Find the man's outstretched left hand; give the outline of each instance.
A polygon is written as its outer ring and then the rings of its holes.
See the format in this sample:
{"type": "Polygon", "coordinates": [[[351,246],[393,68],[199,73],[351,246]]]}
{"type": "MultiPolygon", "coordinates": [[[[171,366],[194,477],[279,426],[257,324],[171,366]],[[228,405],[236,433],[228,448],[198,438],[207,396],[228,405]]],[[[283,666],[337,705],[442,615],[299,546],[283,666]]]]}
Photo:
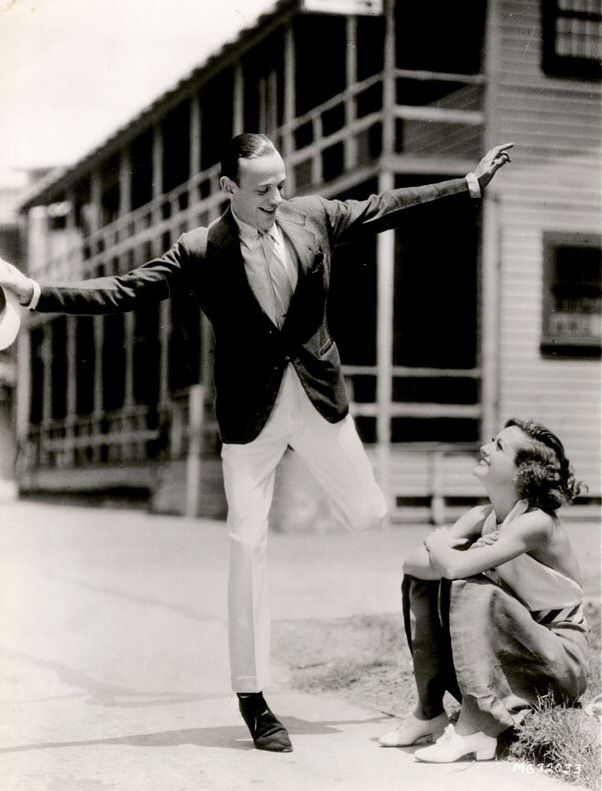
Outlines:
{"type": "Polygon", "coordinates": [[[498,170],[511,160],[508,150],[513,147],[514,143],[506,143],[494,147],[488,151],[479,163],[474,172],[479,182],[481,189],[485,188],[498,170]]]}

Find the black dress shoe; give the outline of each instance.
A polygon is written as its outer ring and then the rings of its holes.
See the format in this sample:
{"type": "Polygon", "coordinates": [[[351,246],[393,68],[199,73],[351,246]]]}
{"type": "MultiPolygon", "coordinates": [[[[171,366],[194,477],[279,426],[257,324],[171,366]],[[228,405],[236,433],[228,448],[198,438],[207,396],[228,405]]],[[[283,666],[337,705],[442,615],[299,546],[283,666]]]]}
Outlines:
{"type": "Polygon", "coordinates": [[[257,697],[239,698],[239,709],[253,739],[255,747],[261,750],[277,752],[291,752],[293,748],[286,729],[269,708],[262,695],[257,697]]]}

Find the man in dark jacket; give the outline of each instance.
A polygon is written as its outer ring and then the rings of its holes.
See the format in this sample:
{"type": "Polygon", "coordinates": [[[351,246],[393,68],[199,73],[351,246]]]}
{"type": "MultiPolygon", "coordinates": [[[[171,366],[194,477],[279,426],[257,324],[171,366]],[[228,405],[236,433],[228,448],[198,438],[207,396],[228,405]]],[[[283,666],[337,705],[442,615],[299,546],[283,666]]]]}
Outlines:
{"type": "Polygon", "coordinates": [[[221,187],[231,200],[227,212],[207,228],[198,228],[182,235],[168,252],[125,275],[43,287],[0,259],[0,285],[15,291],[21,303],[34,311],[91,314],[129,311],[169,297],[171,284],[182,283],[193,292],[212,324],[215,337],[215,368],[216,412],[223,446],[222,455],[231,548],[229,580],[229,623],[232,684],[239,697],[240,710],[258,749],[289,753],[293,749],[285,727],[271,712],[261,692],[269,683],[270,622],[266,573],[266,543],[276,467],[288,446],[294,449],[328,492],[336,515],[345,526],[358,530],[378,525],[386,514],[386,503],[349,413],[338,349],[330,334],[326,316],[332,252],[337,244],[394,227],[397,213],[407,207],[459,194],[477,199],[496,171],[509,160],[510,143],[493,148],[467,177],[415,188],[394,190],[359,201],[325,200],[318,195],[284,200],[285,164],[270,140],[263,135],[243,134],[232,140],[222,160],[221,187]]]}

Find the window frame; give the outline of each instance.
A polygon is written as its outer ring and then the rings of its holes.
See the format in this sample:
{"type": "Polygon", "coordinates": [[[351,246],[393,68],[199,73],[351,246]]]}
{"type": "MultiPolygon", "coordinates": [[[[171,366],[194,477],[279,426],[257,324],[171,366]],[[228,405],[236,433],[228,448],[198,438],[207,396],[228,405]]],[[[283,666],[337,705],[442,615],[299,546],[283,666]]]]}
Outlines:
{"type": "Polygon", "coordinates": [[[562,55],[557,52],[556,22],[560,18],[585,20],[597,22],[602,26],[602,10],[599,14],[588,11],[561,9],[559,0],[541,0],[542,28],[542,69],[548,76],[579,78],[589,80],[600,80],[602,76],[602,60],[595,57],[583,57],[568,55],[562,55]]]}
{"type": "MultiPolygon", "coordinates": [[[[588,338],[577,338],[566,335],[552,334],[550,323],[555,307],[554,286],[558,282],[556,269],[557,253],[560,247],[580,249],[589,248],[598,250],[602,259],[602,233],[589,233],[553,231],[544,231],[542,243],[543,263],[541,340],[540,349],[544,356],[559,356],[576,358],[585,357],[599,357],[602,349],[602,334],[588,338]]],[[[599,323],[602,331],[602,315],[599,323]]],[[[584,315],[576,312],[575,315],[584,315]]]]}

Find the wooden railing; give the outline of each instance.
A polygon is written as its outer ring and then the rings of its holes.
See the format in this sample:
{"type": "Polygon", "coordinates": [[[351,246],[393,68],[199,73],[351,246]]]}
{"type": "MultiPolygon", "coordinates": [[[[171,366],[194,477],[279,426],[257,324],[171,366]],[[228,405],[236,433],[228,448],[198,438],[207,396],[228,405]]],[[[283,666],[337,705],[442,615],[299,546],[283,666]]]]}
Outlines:
{"type": "MultiPolygon", "coordinates": [[[[409,521],[414,522],[428,522],[439,525],[454,521],[472,505],[485,499],[485,491],[473,472],[478,456],[478,443],[409,442],[392,444],[389,449],[386,480],[380,475],[380,481],[389,499],[390,519],[394,522],[409,521]]],[[[378,448],[374,446],[366,448],[377,473],[379,467],[378,448]]]]}
{"type": "MultiPolygon", "coordinates": [[[[480,403],[457,404],[447,403],[433,403],[398,401],[391,404],[391,417],[435,417],[480,418],[482,410],[480,403]]],[[[407,377],[415,379],[431,379],[435,378],[479,380],[481,376],[481,368],[459,369],[423,367],[393,366],[391,370],[393,379],[407,377]]],[[[355,377],[366,377],[376,379],[378,374],[377,366],[343,365],[343,372],[351,394],[352,407],[353,415],[365,417],[376,417],[378,413],[378,405],[374,402],[357,402],[353,396],[354,388],[353,384],[355,377]]]]}
{"type": "Polygon", "coordinates": [[[58,469],[104,463],[115,464],[143,461],[158,454],[165,443],[164,433],[165,415],[154,406],[130,406],[114,412],[55,420],[31,428],[27,435],[26,444],[21,450],[20,465],[27,470],[42,468],[58,469]]]}
{"type": "MultiPolygon", "coordinates": [[[[412,134],[398,135],[395,153],[414,158],[415,169],[423,158],[425,169],[432,154],[428,130],[446,125],[455,132],[462,127],[461,144],[449,143],[448,158],[467,156],[466,147],[483,126],[483,76],[396,70],[390,78],[380,73],[358,83],[279,128],[274,135],[275,143],[281,150],[289,168],[289,192],[294,193],[311,188],[325,189],[325,181],[345,176],[360,178],[362,169],[374,165],[380,154],[384,123],[414,124],[412,134]],[[404,85],[409,82],[418,87],[439,85],[438,101],[412,105],[404,100],[404,85]],[[385,115],[383,80],[392,78],[398,100],[389,117],[385,115]],[[328,157],[335,151],[334,167],[328,157]]],[[[64,281],[108,272],[125,271],[139,260],[140,251],[147,247],[157,252],[167,236],[172,239],[190,228],[210,222],[220,211],[225,200],[219,187],[219,164],[215,164],[176,188],[85,237],[48,262],[35,276],[64,281]]],[[[149,406],[126,407],[114,413],[53,421],[31,430],[25,456],[26,466],[68,467],[74,464],[144,460],[164,442],[165,420],[173,423],[167,442],[171,456],[187,452],[186,408],[175,399],[168,416],[149,406]]],[[[480,404],[433,404],[398,402],[391,405],[390,417],[436,416],[480,418],[480,404]]],[[[480,378],[480,370],[405,369],[393,367],[392,376],[456,376],[480,378]]],[[[345,366],[345,376],[377,376],[377,367],[345,366]]],[[[357,415],[376,417],[379,409],[376,403],[353,403],[357,415]]],[[[442,152],[447,147],[439,141],[442,152]]]]}
{"type": "Polygon", "coordinates": [[[36,276],[57,280],[69,280],[95,276],[100,266],[113,258],[124,259],[130,251],[139,251],[147,243],[152,244],[166,233],[177,235],[199,224],[199,220],[204,219],[205,225],[216,213],[216,208],[224,201],[219,186],[219,164],[191,178],[186,183],[104,227],[79,240],[64,253],[49,260],[46,265],[36,271],[36,276]]]}
{"type": "MultiPolygon", "coordinates": [[[[292,194],[311,188],[323,188],[325,183],[368,166],[380,156],[383,124],[392,124],[397,120],[414,126],[410,134],[398,135],[396,153],[428,158],[437,150],[452,157],[473,156],[480,130],[484,123],[483,98],[484,76],[466,75],[396,69],[392,76],[400,100],[392,109],[391,118],[385,116],[382,85],[387,75],[379,73],[353,85],[322,104],[278,128],[273,136],[289,167],[288,191],[292,194]],[[422,104],[410,104],[403,101],[403,82],[419,86],[432,85],[446,86],[440,99],[422,104]],[[436,130],[436,144],[429,141],[429,129],[436,130]],[[328,165],[329,154],[336,162],[328,165]]],[[[35,275],[57,280],[95,276],[101,265],[114,258],[127,260],[127,254],[145,244],[160,242],[166,233],[174,237],[196,225],[205,224],[216,216],[224,201],[219,186],[219,165],[215,164],[202,172],[194,175],[185,183],[83,238],[44,264],[35,275]]]]}

